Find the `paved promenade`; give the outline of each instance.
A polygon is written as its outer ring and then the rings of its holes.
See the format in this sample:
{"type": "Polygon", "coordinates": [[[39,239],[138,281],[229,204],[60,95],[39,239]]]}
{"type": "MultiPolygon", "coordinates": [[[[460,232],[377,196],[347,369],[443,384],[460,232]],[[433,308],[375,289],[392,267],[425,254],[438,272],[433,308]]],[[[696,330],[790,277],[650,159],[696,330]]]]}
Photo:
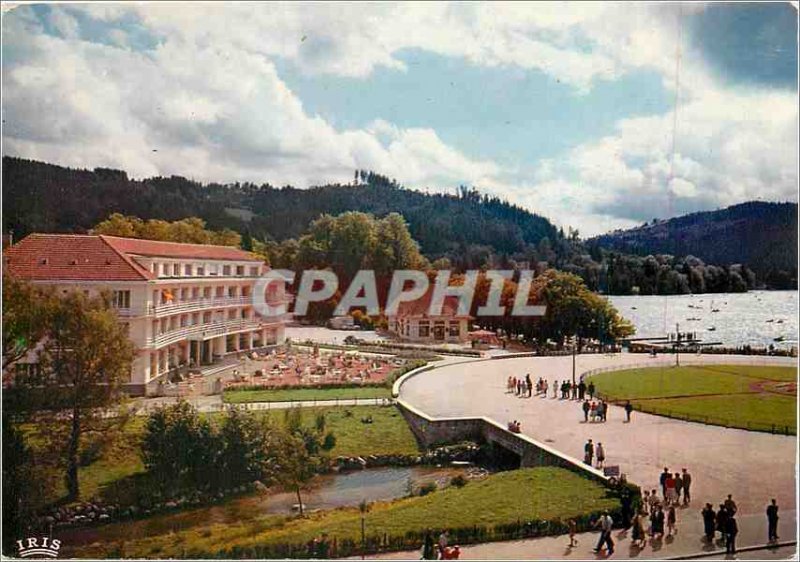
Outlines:
{"type": "MultiPolygon", "coordinates": [[[[782,508],[782,540],[796,540],[795,503],[796,493],[795,472],[796,438],[704,425],[634,412],[631,424],[624,423],[624,410],[612,405],[606,423],[584,423],[579,403],[550,398],[521,398],[506,393],[506,380],[509,375],[523,376],[528,372],[534,380],[541,376],[552,381],[572,377],[572,357],[525,357],[452,364],[410,378],[401,387],[400,398],[432,417],[487,416],[503,424],[514,419],[521,421],[523,433],[543,442],[578,460],[582,458],[583,446],[587,439],[603,443],[607,457],[606,465],[619,465],[630,481],[650,489],[659,488],[658,477],[665,466],[674,472],[686,467],[693,476],[691,509],[681,511],[682,524],[686,529],[702,530],[699,510],[706,501],[716,506],[730,493],[738,504],[742,530],[742,546],[751,533],[754,541],[761,533],[766,503],[774,496],[782,508]]],[[[571,557],[563,547],[564,540],[555,538],[518,542],[542,544],[522,549],[507,543],[471,547],[466,557],[484,558],[556,558],[571,557]],[[557,556],[549,541],[563,545],[557,556]]],[[[645,362],[655,364],[672,364],[675,357],[666,356],[650,359],[645,356],[621,354],[616,356],[586,355],[577,357],[577,373],[596,368],[645,362]]],[[[690,357],[694,361],[707,361],[712,363],[761,362],[775,363],[777,359],[710,355],[690,357]]],[[[688,551],[665,544],[663,557],[690,554],[692,549],[700,551],[696,531],[688,551]]],[[[582,549],[577,558],[587,558],[587,550],[582,549]]],[[[642,557],[653,558],[655,553],[643,553],[642,557]]],[[[794,365],[794,360],[786,360],[785,364],[794,365]]]]}

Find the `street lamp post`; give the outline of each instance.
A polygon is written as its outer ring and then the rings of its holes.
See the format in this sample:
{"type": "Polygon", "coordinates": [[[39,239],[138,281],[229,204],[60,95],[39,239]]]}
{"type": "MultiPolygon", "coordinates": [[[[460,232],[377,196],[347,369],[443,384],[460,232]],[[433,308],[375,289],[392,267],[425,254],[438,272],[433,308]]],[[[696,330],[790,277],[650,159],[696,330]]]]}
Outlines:
{"type": "Polygon", "coordinates": [[[675,349],[676,367],[680,367],[679,358],[680,340],[681,340],[679,328],[679,325],[680,324],[676,323],[676,336],[675,349]]]}
{"type": "Polygon", "coordinates": [[[576,359],[577,343],[577,339],[574,338],[572,348],[572,382],[574,386],[576,383],[576,359]]]}

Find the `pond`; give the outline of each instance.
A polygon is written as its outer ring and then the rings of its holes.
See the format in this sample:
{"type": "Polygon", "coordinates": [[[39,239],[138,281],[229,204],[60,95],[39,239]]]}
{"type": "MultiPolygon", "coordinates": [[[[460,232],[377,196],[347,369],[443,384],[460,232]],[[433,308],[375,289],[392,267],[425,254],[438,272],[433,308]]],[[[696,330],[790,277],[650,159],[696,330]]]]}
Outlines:
{"type": "MultiPolygon", "coordinates": [[[[295,493],[275,492],[261,493],[257,492],[219,504],[176,512],[159,514],[143,519],[133,520],[92,527],[62,529],[54,532],[54,536],[61,539],[70,549],[97,542],[127,541],[214,524],[228,524],[237,523],[267,515],[290,515],[296,512],[297,499],[295,493]]],[[[448,483],[452,477],[465,472],[464,468],[452,467],[388,467],[317,476],[309,489],[301,493],[305,509],[309,511],[325,510],[348,506],[356,506],[362,501],[383,501],[405,497],[411,484],[415,492],[424,484],[434,482],[441,487],[448,483]]]]}

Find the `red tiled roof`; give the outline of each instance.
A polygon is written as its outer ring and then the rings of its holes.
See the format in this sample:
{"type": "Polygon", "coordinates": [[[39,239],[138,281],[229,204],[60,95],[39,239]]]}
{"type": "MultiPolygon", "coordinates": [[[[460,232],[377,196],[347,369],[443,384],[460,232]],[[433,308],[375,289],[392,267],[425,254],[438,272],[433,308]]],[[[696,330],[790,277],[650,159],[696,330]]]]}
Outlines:
{"type": "Polygon", "coordinates": [[[150,279],[154,277],[152,273],[139,265],[130,258],[109,245],[102,237],[86,235],[44,234],[32,234],[4,251],[3,264],[6,271],[19,278],[33,280],[51,280],[122,281],[150,279]]]}
{"type": "Polygon", "coordinates": [[[99,236],[119,252],[134,255],[164,257],[248,261],[263,261],[248,252],[236,248],[224,246],[197,244],[190,244],[118,237],[103,235],[99,236]]]}
{"type": "MultiPolygon", "coordinates": [[[[397,316],[427,316],[430,308],[430,304],[433,294],[433,285],[425,294],[416,300],[412,301],[400,302],[398,309],[397,316]]],[[[439,316],[454,317],[460,316],[458,313],[458,298],[454,296],[445,296],[439,316]]]]}

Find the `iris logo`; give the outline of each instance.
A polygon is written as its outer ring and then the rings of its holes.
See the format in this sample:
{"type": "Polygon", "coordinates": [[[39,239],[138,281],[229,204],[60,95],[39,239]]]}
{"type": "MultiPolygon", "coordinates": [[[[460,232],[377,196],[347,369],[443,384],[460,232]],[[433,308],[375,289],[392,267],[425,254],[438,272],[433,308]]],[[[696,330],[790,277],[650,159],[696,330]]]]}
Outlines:
{"type": "Polygon", "coordinates": [[[21,558],[41,557],[46,558],[57,558],[59,550],[61,546],[61,541],[57,539],[52,539],[49,537],[44,536],[42,537],[30,537],[23,540],[17,540],[18,553],[21,558]]]}

